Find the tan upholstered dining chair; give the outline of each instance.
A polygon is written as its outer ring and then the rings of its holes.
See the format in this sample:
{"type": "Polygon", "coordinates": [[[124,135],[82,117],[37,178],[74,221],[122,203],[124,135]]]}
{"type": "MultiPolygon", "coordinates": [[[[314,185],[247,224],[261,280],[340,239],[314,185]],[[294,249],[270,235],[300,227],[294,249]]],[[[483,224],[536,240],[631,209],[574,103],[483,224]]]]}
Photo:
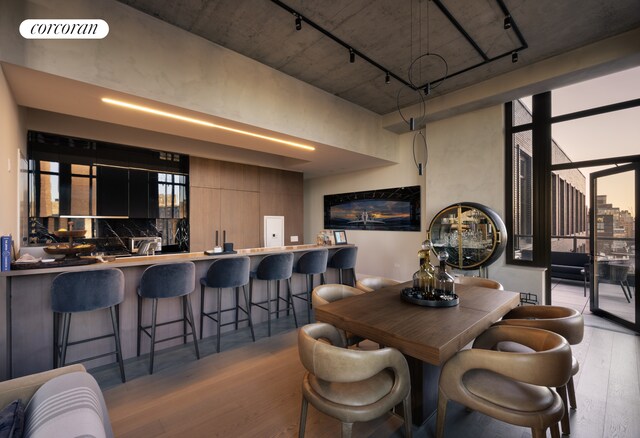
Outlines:
{"type": "Polygon", "coordinates": [[[400,352],[392,348],[387,348],[371,351],[347,349],[338,330],[331,325],[323,323],[305,325],[298,331],[298,344],[300,360],[307,371],[303,379],[302,391],[303,395],[299,428],[299,438],[304,437],[307,413],[309,403],[321,412],[342,421],[342,438],[351,437],[353,423],[369,421],[386,414],[395,406],[401,403],[403,407],[405,437],[412,437],[411,415],[410,375],[406,360],[400,352]]]}
{"type": "MultiPolygon", "coordinates": [[[[365,293],[361,290],[350,286],[339,284],[327,284],[318,286],[312,290],[312,304],[314,308],[336,301],[353,296],[365,293]]],[[[363,338],[351,334],[340,330],[347,345],[355,345],[364,340],[363,338]]]]}
{"type": "Polygon", "coordinates": [[[365,292],[371,292],[377,290],[381,288],[396,285],[400,283],[395,280],[383,277],[373,276],[359,279],[356,283],[356,288],[357,288],[365,292]]]}
{"type": "MultiPolygon", "coordinates": [[[[576,345],[582,341],[584,333],[584,320],[582,315],[578,310],[559,306],[552,306],[536,305],[534,306],[523,306],[515,308],[505,315],[496,325],[510,325],[532,327],[548,330],[556,333],[564,337],[570,345],[576,345]]],[[[556,389],[563,400],[565,413],[561,422],[563,434],[570,434],[569,412],[568,408],[569,404],[573,409],[577,409],[573,376],[579,372],[579,363],[573,355],[571,376],[566,386],[561,386],[556,389]]],[[[510,342],[497,347],[503,351],[523,351],[526,347],[510,342]]]]}
{"type": "Polygon", "coordinates": [[[464,276],[459,276],[454,279],[454,283],[460,284],[474,286],[484,287],[493,289],[504,290],[502,284],[494,280],[489,279],[480,277],[464,276]]]}
{"type": "Polygon", "coordinates": [[[555,333],[540,329],[504,325],[491,327],[474,340],[473,348],[458,352],[443,366],[439,382],[436,438],[443,438],[447,403],[451,400],[496,419],[515,425],[531,428],[533,438],[546,438],[546,429],[551,428],[551,437],[560,438],[558,424],[565,412],[560,395],[548,387],[563,387],[571,376],[571,350],[567,340],[555,333]],[[530,352],[518,353],[495,351],[496,345],[502,342],[516,342],[531,348],[530,352]]]}

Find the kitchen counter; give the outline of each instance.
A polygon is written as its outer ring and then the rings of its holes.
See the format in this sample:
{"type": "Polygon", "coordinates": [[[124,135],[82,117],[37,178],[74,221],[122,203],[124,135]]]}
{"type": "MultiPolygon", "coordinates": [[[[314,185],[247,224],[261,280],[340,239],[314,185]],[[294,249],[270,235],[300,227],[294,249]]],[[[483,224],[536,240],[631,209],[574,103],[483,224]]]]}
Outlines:
{"type": "MultiPolygon", "coordinates": [[[[177,253],[117,258],[113,261],[79,266],[58,266],[29,269],[24,268],[0,273],[0,292],[5,299],[0,299],[0,314],[6,315],[6,324],[0,324],[0,351],[6,354],[7,361],[0,361],[0,380],[40,372],[51,368],[53,355],[53,315],[51,308],[50,287],[55,276],[62,272],[111,268],[121,269],[125,277],[125,299],[120,306],[120,331],[124,358],[134,357],[136,353],[137,323],[137,289],[142,272],[150,265],[183,261],[193,261],[196,266],[196,286],[214,259],[246,255],[250,257],[252,270],[265,255],[292,251],[296,261],[303,252],[323,247],[316,245],[297,245],[280,247],[240,249],[234,254],[177,253]]],[[[71,339],[81,332],[88,336],[95,336],[110,332],[110,321],[106,315],[103,319],[90,312],[75,314],[71,332],[71,339]]],[[[163,319],[176,318],[181,314],[180,300],[169,300],[161,304],[160,314],[163,319]]],[[[71,362],[80,357],[103,352],[105,346],[100,342],[82,345],[83,354],[77,354],[70,348],[67,361],[71,362]]],[[[292,291],[297,292],[306,288],[304,277],[295,273],[292,278],[292,291]]],[[[195,321],[199,322],[200,304],[199,294],[194,294],[192,300],[195,321]]],[[[266,312],[256,311],[252,314],[255,325],[266,320],[266,312]]],[[[103,358],[84,364],[89,368],[111,362],[111,358],[103,358]]],[[[254,295],[266,294],[266,288],[263,282],[255,282],[254,295]]],[[[215,335],[215,324],[205,324],[205,337],[215,335]]],[[[164,327],[169,336],[180,333],[182,327],[177,323],[173,334],[171,325],[164,327]]],[[[224,294],[222,308],[228,308],[232,303],[232,294],[224,294]]],[[[337,274],[331,268],[326,273],[327,282],[337,281],[337,274]]],[[[160,344],[155,348],[168,348],[181,343],[181,339],[160,344]]],[[[142,352],[149,352],[148,340],[143,336],[142,352]]],[[[325,247],[332,253],[345,245],[325,247]]],[[[300,308],[301,300],[294,303],[300,308]]]]}

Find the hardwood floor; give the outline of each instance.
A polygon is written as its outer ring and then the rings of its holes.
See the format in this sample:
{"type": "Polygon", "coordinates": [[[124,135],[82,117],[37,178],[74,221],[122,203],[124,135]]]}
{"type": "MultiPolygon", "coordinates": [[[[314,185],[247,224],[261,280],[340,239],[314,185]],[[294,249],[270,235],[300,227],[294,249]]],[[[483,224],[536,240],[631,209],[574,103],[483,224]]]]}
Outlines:
{"type": "MultiPolygon", "coordinates": [[[[266,338],[266,324],[256,327],[257,342],[252,343],[247,328],[222,335],[222,353],[215,354],[215,338],[205,339],[201,344],[201,359],[196,361],[192,346],[188,345],[156,353],[154,375],[147,375],[148,356],[126,361],[127,384],[120,383],[116,366],[109,366],[91,370],[103,389],[114,431],[118,437],[297,437],[301,393],[300,387],[304,370],[298,359],[295,331],[291,317],[277,320],[272,338],[266,338]]],[[[570,412],[573,437],[640,437],[640,337],[626,332],[588,324],[583,342],[574,347],[574,353],[582,365],[576,378],[578,410],[570,412]]],[[[447,415],[446,438],[530,437],[530,432],[526,429],[499,422],[476,412],[468,412],[460,406],[450,402],[447,415]]],[[[390,415],[368,423],[357,423],[354,427],[354,437],[402,437],[402,419],[390,415]]],[[[340,432],[339,422],[309,407],[306,437],[337,437],[340,432]]],[[[435,437],[435,421],[434,417],[414,432],[414,436],[435,437]]]]}

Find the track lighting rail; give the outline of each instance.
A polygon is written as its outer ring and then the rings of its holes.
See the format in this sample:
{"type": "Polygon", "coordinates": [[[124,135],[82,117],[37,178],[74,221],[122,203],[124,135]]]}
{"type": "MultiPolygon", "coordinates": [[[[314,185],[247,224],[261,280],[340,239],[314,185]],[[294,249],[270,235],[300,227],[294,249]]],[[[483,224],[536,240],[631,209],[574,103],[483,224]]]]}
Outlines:
{"type": "Polygon", "coordinates": [[[286,4],[279,0],[270,0],[275,4],[295,17],[295,25],[297,30],[301,30],[303,22],[308,25],[346,49],[351,63],[355,62],[355,57],[360,58],[381,71],[385,78],[385,83],[389,83],[389,78],[392,77],[399,82],[414,91],[431,89],[446,79],[456,76],[505,57],[511,56],[512,62],[517,62],[519,52],[529,47],[503,0],[495,0],[504,15],[505,19],[505,30],[513,31],[519,40],[520,46],[493,57],[489,57],[463,27],[440,0],[431,0],[443,14],[480,56],[483,61],[434,80],[415,86],[388,68],[377,62],[339,38],[286,4]],[[507,21],[510,26],[506,26],[507,21]]]}

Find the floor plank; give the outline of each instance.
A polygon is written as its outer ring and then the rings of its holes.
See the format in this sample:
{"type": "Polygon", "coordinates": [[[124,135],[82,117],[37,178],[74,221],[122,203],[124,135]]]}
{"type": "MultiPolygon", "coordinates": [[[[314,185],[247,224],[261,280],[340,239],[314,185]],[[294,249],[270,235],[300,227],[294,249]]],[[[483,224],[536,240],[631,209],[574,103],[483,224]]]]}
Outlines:
{"type": "MultiPolygon", "coordinates": [[[[222,353],[215,354],[215,337],[200,342],[202,357],[198,362],[189,344],[159,352],[156,357],[156,373],[147,375],[148,356],[130,360],[125,363],[128,379],[126,385],[119,382],[117,367],[109,366],[91,370],[103,388],[114,431],[118,437],[297,437],[301,395],[301,383],[304,370],[298,359],[295,328],[291,318],[281,318],[274,323],[274,336],[266,338],[266,327],[256,327],[257,342],[253,344],[246,328],[224,335],[222,353]]],[[[576,380],[578,410],[569,412],[573,438],[640,437],[640,371],[637,364],[640,359],[640,337],[596,326],[586,325],[584,342],[572,348],[582,366],[576,380]]],[[[446,438],[530,437],[529,430],[500,422],[476,412],[468,412],[457,403],[448,403],[446,438]]],[[[402,419],[390,414],[377,420],[354,425],[354,437],[402,437],[402,419]]],[[[310,407],[307,422],[307,437],[335,437],[340,435],[340,423],[310,407]]],[[[414,432],[416,437],[435,437],[435,421],[434,417],[414,432]]]]}

